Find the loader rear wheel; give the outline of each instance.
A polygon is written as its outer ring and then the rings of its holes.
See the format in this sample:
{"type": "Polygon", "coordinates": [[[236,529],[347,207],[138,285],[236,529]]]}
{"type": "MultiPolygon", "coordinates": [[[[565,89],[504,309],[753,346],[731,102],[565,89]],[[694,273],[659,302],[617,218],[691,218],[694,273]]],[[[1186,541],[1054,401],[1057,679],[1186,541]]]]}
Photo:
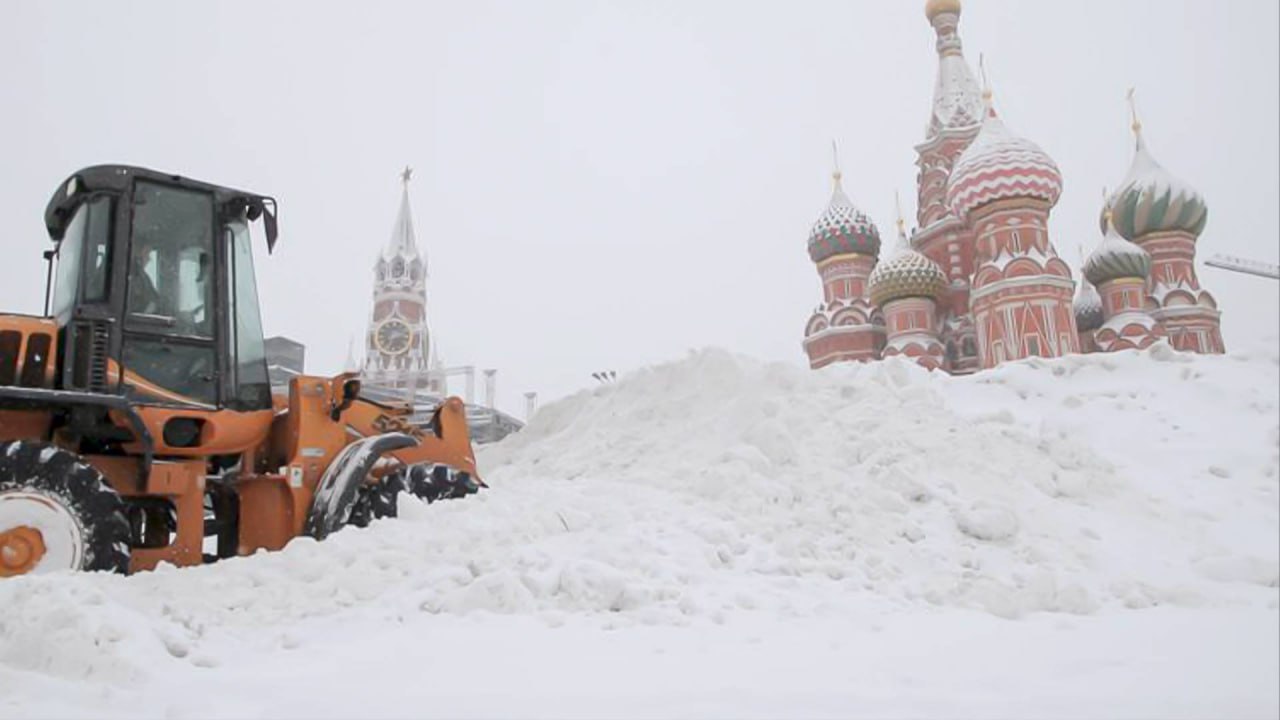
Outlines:
{"type": "Polygon", "coordinates": [[[125,573],[129,567],[129,525],[125,517],[123,501],[106,483],[102,475],[75,454],[49,444],[24,441],[0,443],[0,577],[65,570],[102,570],[125,573]]]}

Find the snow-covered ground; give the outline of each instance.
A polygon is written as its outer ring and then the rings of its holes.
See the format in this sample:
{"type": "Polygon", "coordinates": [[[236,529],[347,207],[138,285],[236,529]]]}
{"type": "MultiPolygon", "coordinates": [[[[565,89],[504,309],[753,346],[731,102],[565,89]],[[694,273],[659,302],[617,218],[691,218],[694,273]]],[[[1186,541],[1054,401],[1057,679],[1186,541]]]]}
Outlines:
{"type": "Polygon", "coordinates": [[[93,574],[27,577],[0,583],[0,717],[127,717],[571,716],[576,717],[1277,717],[1280,707],[1280,354],[1275,343],[1221,357],[1188,357],[1167,350],[1017,363],[969,378],[948,378],[899,361],[807,371],[707,349],[547,406],[527,429],[480,455],[490,490],[465,501],[430,505],[402,499],[402,518],[210,567],[121,577],[93,574]]]}

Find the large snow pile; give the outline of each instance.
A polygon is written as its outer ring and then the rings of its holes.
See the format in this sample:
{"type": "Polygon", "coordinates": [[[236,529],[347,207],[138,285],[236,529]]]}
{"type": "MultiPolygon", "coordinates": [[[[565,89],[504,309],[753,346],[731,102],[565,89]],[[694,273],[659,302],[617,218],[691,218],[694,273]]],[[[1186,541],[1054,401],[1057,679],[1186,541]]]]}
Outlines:
{"type": "MultiPolygon", "coordinates": [[[[341,646],[307,655],[319,635],[346,632],[373,656],[383,652],[367,638],[408,633],[441,654],[462,652],[457,625],[520,626],[543,643],[586,631],[703,627],[761,618],[810,629],[881,618],[936,616],[997,619],[1078,618],[1166,612],[1241,613],[1273,634],[1280,582],[1280,413],[1280,361],[1273,346],[1260,352],[1196,358],[1166,349],[1017,363],[971,377],[952,378],[897,361],[811,371],[706,349],[546,406],[528,428],[480,455],[490,490],[464,501],[426,505],[402,498],[401,518],[339,533],[322,543],[298,539],[283,552],[131,577],[73,574],[0,581],[0,714],[105,714],[117,696],[83,688],[192,684],[191,671],[225,679],[253,658],[279,671],[278,654],[303,669],[350,651],[341,646]],[[51,703],[47,688],[70,687],[88,693],[69,705],[51,703]]],[[[256,714],[260,709],[198,707],[189,714],[256,714]]],[[[1262,688],[1248,710],[1275,706],[1274,689],[1262,688]]],[[[515,703],[490,714],[529,714],[535,707],[515,703]]],[[[435,709],[455,716],[472,705],[435,709]]],[[[325,706],[335,715],[359,706],[325,706]]]]}
{"type": "Polygon", "coordinates": [[[1277,543],[1278,464],[1277,367],[1275,358],[1197,359],[1161,347],[1151,352],[1018,363],[973,378],[951,379],[900,360],[814,372],[783,365],[765,365],[719,351],[700,352],[544,409],[531,427],[488,455],[494,486],[530,496],[510,522],[529,526],[512,535],[495,572],[503,573],[502,593],[474,592],[464,607],[479,601],[494,609],[620,610],[657,620],[739,607],[806,613],[818,599],[828,607],[868,601],[974,607],[1011,618],[1033,611],[1093,612],[1101,607],[1275,602],[1280,576],[1277,543]]]}

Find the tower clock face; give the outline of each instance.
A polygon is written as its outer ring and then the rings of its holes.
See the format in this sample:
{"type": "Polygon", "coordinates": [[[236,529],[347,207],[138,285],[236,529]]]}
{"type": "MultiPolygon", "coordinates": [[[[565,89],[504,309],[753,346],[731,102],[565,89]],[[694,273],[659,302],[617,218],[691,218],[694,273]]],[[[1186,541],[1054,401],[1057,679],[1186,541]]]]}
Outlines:
{"type": "Polygon", "coordinates": [[[379,350],[388,355],[400,355],[406,353],[410,347],[413,333],[410,327],[402,321],[397,319],[389,319],[379,325],[375,333],[375,341],[379,350]]]}

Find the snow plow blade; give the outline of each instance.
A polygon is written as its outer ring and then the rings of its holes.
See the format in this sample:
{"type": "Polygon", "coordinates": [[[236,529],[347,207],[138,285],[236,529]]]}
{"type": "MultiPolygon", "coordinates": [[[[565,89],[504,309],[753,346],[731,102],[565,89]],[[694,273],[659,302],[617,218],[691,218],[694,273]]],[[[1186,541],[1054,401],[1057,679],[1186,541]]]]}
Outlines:
{"type": "Polygon", "coordinates": [[[389,451],[413,447],[418,444],[414,438],[404,433],[395,432],[362,439],[346,446],[325,471],[316,489],[311,510],[308,516],[304,532],[308,536],[321,540],[342,527],[346,522],[356,498],[358,489],[380,458],[389,451]]]}

